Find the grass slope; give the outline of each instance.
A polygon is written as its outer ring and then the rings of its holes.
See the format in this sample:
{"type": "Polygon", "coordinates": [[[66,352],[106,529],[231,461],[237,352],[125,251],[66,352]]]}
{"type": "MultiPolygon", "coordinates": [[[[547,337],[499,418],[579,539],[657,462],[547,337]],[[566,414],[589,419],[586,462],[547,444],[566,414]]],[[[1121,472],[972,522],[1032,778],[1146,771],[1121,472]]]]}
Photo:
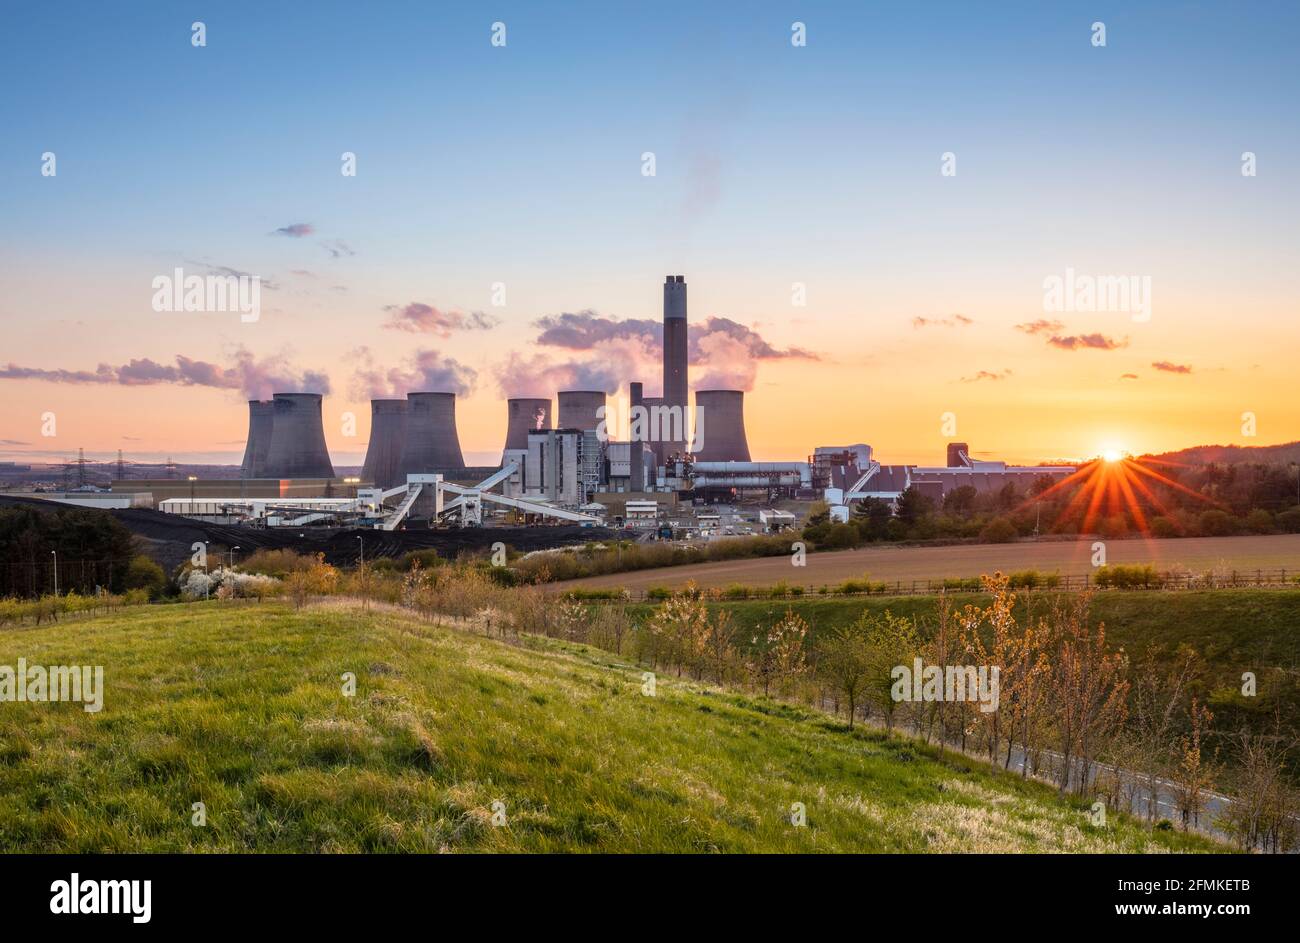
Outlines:
{"type": "Polygon", "coordinates": [[[656,697],[641,695],[641,672],[603,652],[541,640],[514,646],[438,627],[395,612],[364,614],[346,606],[295,611],[281,605],[229,607],[213,603],[149,608],[67,626],[12,631],[0,636],[0,664],[103,664],[105,672],[104,710],[90,715],[75,704],[0,704],[0,851],[740,851],[1146,851],[1211,849],[1203,838],[1145,829],[1117,816],[1106,831],[1088,826],[1082,808],[1057,799],[1052,790],[901,739],[855,730],[800,709],[660,678],[656,697]],[[342,697],[340,674],[356,672],[357,696],[342,697]],[[207,826],[191,826],[191,803],[206,803],[207,826]],[[805,803],[808,828],[790,825],[790,808],[805,803]],[[492,826],[492,803],[504,802],[507,825],[492,826]]]}

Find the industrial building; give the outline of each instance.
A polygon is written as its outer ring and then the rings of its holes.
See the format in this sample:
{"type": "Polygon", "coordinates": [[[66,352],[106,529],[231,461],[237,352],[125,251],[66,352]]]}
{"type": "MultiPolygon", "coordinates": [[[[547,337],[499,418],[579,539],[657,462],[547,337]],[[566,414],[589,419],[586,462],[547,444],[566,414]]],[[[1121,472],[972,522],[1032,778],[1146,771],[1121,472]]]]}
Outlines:
{"type": "MultiPolygon", "coordinates": [[[[662,390],[660,396],[645,396],[641,380],[628,377],[629,420],[621,437],[612,437],[606,390],[568,389],[549,395],[514,397],[505,401],[505,438],[498,467],[467,468],[460,442],[453,391],[410,391],[404,399],[372,399],[369,441],[360,477],[338,480],[325,444],[320,393],[275,393],[271,400],[248,400],[248,436],[238,481],[146,480],[113,482],[114,495],[149,495],[166,511],[267,524],[366,521],[391,529],[413,520],[477,525],[494,516],[591,522],[605,519],[638,521],[673,513],[679,502],[771,504],[778,499],[827,499],[834,519],[846,518],[851,503],[871,499],[893,502],[910,487],[937,499],[966,484],[985,494],[1013,484],[1023,493],[1042,475],[1058,480],[1076,469],[1064,466],[1015,466],[972,459],[966,442],[948,444],[945,466],[882,465],[869,445],[820,446],[803,462],[753,462],[746,429],[744,390],[697,389],[690,409],[688,289],[683,275],[668,275],[663,284],[662,390]]],[[[793,515],[771,510],[757,521],[767,530],[792,525],[793,515]]],[[[697,522],[700,531],[719,530],[697,522]]]]}

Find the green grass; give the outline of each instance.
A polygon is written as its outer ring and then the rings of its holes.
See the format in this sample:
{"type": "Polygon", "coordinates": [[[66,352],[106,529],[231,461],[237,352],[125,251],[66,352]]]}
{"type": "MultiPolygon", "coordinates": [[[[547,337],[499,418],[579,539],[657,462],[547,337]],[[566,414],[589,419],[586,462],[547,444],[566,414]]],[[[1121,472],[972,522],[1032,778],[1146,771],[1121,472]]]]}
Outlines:
{"type": "Polygon", "coordinates": [[[1106,831],[1089,826],[1082,806],[1056,798],[1054,790],[900,738],[858,730],[802,709],[660,677],[655,698],[641,694],[641,670],[598,650],[535,638],[515,646],[434,626],[396,612],[367,614],[341,606],[294,611],[283,604],[233,607],[203,603],[132,611],[74,624],[0,633],[0,664],[103,664],[105,671],[104,709],[91,715],[75,704],[0,704],[0,850],[53,852],[196,851],[648,851],[659,852],[898,851],[1148,851],[1217,849],[1202,837],[1156,831],[1115,815],[1106,831]],[[191,803],[206,803],[207,826],[191,825],[191,803]],[[357,675],[356,697],[342,697],[340,675],[357,675]],[[808,827],[790,825],[790,808],[805,803],[808,827]],[[493,801],[504,802],[506,826],[491,824],[493,801]]]}

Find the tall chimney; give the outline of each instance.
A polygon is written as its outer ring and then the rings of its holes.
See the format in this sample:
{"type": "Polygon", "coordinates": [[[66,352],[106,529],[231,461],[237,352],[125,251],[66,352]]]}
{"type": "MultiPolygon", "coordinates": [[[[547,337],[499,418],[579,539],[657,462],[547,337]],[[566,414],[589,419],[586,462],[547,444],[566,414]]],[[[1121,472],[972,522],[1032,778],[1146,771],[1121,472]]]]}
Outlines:
{"type": "Polygon", "coordinates": [[[952,442],[947,445],[946,456],[947,466],[951,468],[959,467],[963,467],[968,464],[969,450],[968,444],[964,442],[952,442]]]}
{"type": "MultiPolygon", "coordinates": [[[[662,399],[665,406],[678,408],[681,426],[688,438],[690,433],[687,428],[688,386],[688,345],[687,290],[683,275],[667,276],[664,286],[663,361],[663,376],[662,399]]],[[[684,450],[685,442],[674,436],[672,441],[665,443],[663,451],[665,456],[684,450]]]]}
{"type": "Polygon", "coordinates": [[[398,471],[398,465],[404,445],[408,404],[404,399],[375,399],[371,401],[372,413],[369,442],[362,473],[363,480],[369,481],[379,488],[386,489],[394,487],[401,482],[398,471]]]}
{"type": "Polygon", "coordinates": [[[455,411],[456,395],[449,392],[414,392],[407,395],[408,403],[404,446],[399,463],[399,481],[405,480],[406,475],[432,473],[440,471],[464,469],[465,465],[457,433],[455,411]]]}
{"type": "Polygon", "coordinates": [[[699,449],[694,455],[697,461],[727,461],[750,462],[750,455],[744,423],[743,392],[738,390],[696,390],[695,395],[699,449]]]}
{"type": "Polygon", "coordinates": [[[322,395],[311,393],[274,393],[273,398],[273,426],[272,437],[266,460],[265,476],[273,478],[334,478],[334,472],[325,441],[322,418],[322,395]]]}
{"type": "Polygon", "coordinates": [[[575,391],[571,390],[558,392],[558,428],[586,430],[596,430],[603,420],[597,410],[606,405],[606,394],[602,391],[575,391]]]}
{"type": "Polygon", "coordinates": [[[249,400],[248,404],[249,408],[249,428],[245,452],[241,466],[240,477],[245,479],[252,478],[260,478],[265,476],[268,451],[272,440],[274,419],[274,401],[249,400]]]}

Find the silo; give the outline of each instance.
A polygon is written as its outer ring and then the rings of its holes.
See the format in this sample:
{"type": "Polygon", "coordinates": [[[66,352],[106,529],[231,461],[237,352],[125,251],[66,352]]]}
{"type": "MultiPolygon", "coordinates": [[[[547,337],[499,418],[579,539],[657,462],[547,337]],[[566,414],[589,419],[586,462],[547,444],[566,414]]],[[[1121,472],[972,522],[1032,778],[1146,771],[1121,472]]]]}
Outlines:
{"type": "Polygon", "coordinates": [[[465,467],[457,432],[455,410],[456,394],[448,392],[409,392],[403,451],[399,460],[398,477],[400,481],[410,474],[424,474],[447,470],[457,470],[465,467]]]}
{"type": "Polygon", "coordinates": [[[698,449],[695,453],[696,460],[706,462],[738,461],[747,462],[751,461],[744,423],[744,393],[738,390],[697,390],[695,394],[696,408],[696,434],[698,441],[698,449]]]}
{"type": "Polygon", "coordinates": [[[276,478],[334,478],[334,472],[325,441],[322,418],[322,395],[311,393],[275,393],[273,399],[273,427],[271,443],[267,453],[265,477],[276,478]]]}
{"type": "Polygon", "coordinates": [[[509,450],[528,449],[528,435],[529,431],[549,429],[552,427],[552,404],[549,398],[512,398],[507,400],[507,431],[503,452],[509,450]]]}
{"type": "Polygon", "coordinates": [[[246,449],[241,466],[240,478],[265,478],[268,453],[273,434],[274,414],[273,401],[250,400],[248,404],[249,408],[249,428],[246,445],[246,449]]]}
{"type": "Polygon", "coordinates": [[[376,487],[385,489],[394,487],[401,483],[398,467],[405,440],[406,419],[408,406],[406,399],[376,399],[371,401],[372,413],[369,442],[362,473],[363,480],[372,482],[376,487]]]}
{"type": "Polygon", "coordinates": [[[606,394],[602,391],[581,391],[571,390],[558,392],[558,428],[564,429],[595,430],[603,420],[603,413],[598,413],[606,404],[606,394]]]}

